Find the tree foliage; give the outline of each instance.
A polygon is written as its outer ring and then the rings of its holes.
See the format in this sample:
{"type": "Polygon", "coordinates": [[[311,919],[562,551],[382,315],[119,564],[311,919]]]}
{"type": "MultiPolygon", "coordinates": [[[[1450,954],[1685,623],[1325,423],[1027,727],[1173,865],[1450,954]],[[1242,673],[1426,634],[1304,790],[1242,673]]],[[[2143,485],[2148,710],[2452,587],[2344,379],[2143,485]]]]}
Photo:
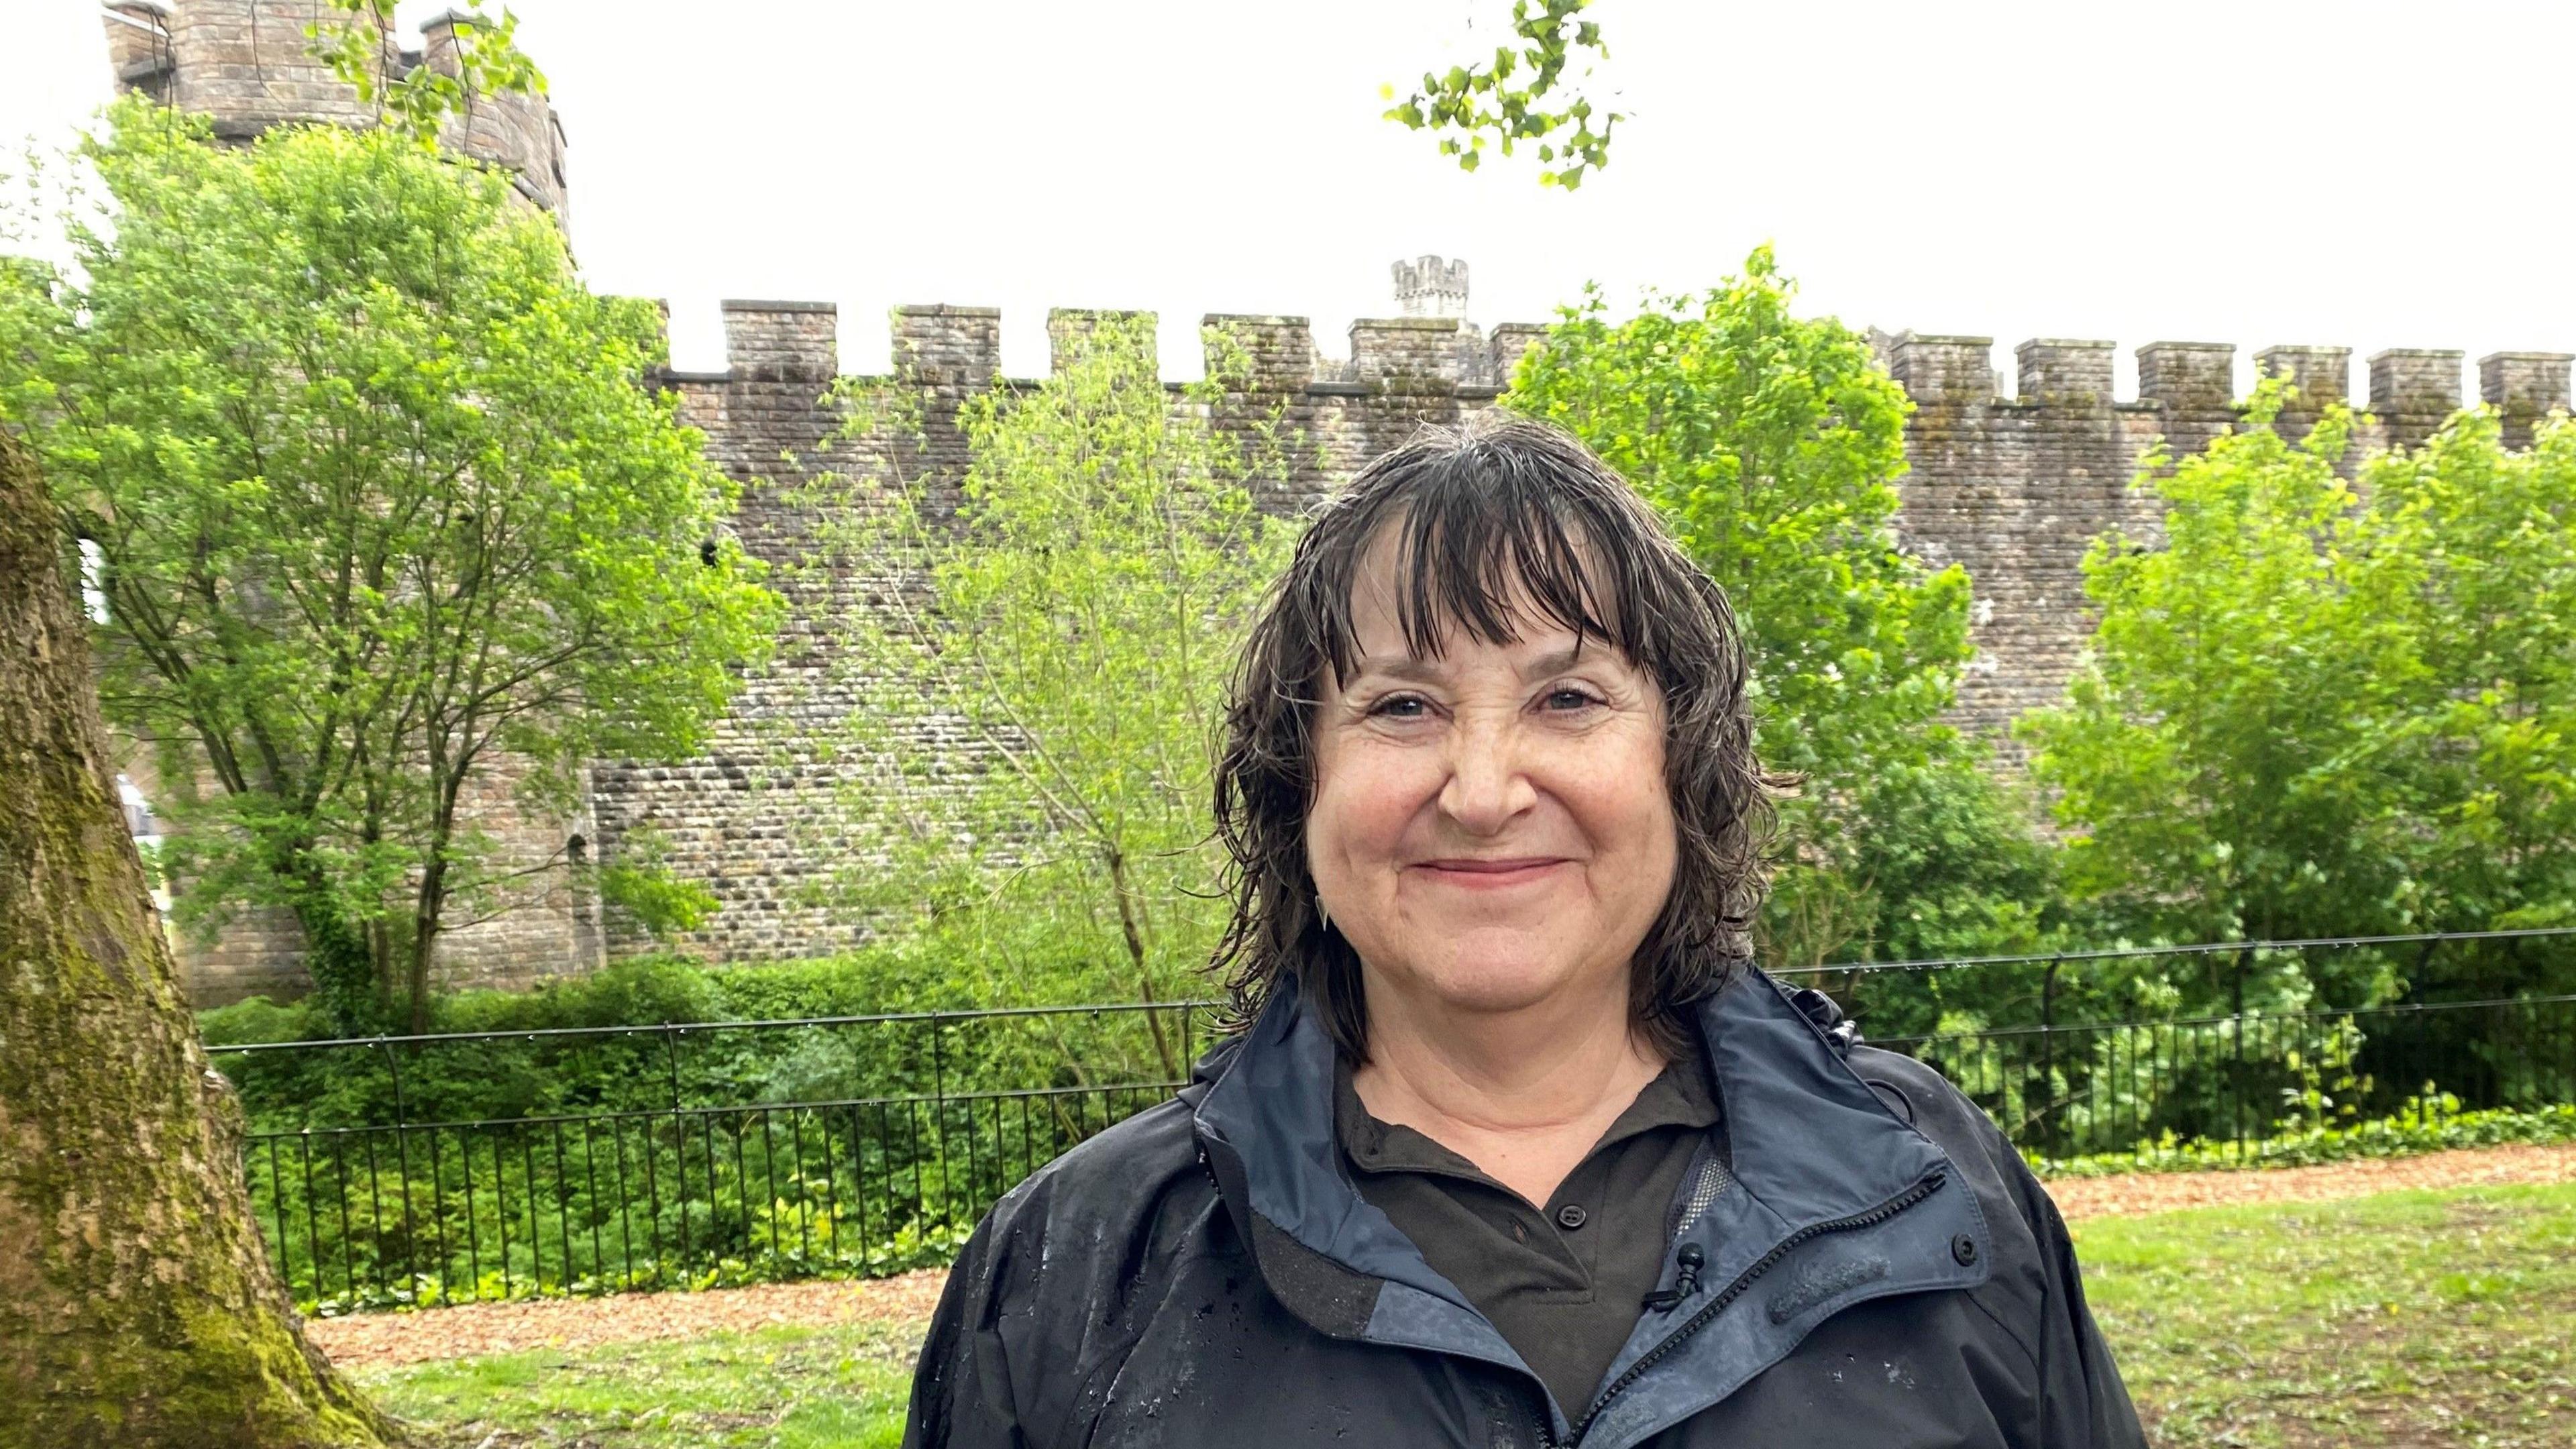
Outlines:
{"type": "Polygon", "coordinates": [[[1767,766],[1803,777],[1801,794],[1783,805],[1782,865],[1765,925],[1774,962],[1803,965],[1856,952],[1964,949],[2015,942],[2029,934],[2042,860],[2012,808],[1980,772],[1981,753],[1940,720],[1968,658],[1969,580],[1960,568],[1933,569],[1900,548],[1894,532],[1907,397],[1875,362],[1866,339],[1834,321],[1793,315],[1794,288],[1764,247],[1733,277],[1699,297],[1650,296],[1635,318],[1615,322],[1595,289],[1521,362],[1504,404],[1571,429],[1622,473],[1658,508],[1686,549],[1728,589],[1752,653],[1760,751],[1767,766]]]}
{"type": "MultiPolygon", "coordinates": [[[[1622,114],[1598,111],[1582,93],[1566,94],[1565,68],[1580,51],[1608,58],[1598,23],[1578,18],[1592,0],[1513,0],[1510,41],[1496,47],[1491,61],[1425,73],[1418,89],[1385,112],[1385,118],[1438,137],[1440,154],[1455,157],[1462,170],[1477,171],[1489,136],[1502,156],[1512,156],[1518,143],[1536,143],[1541,184],[1577,189],[1587,174],[1607,164],[1611,133],[1622,114]],[[1560,109],[1547,109],[1547,102],[1564,94],[1560,109]]],[[[1393,99],[1392,85],[1383,88],[1384,98],[1393,99]]]]}
{"type": "MultiPolygon", "coordinates": [[[[1254,605],[1283,560],[1284,528],[1255,509],[1256,490],[1276,471],[1276,441],[1257,427],[1246,442],[1210,425],[1227,387],[1225,364],[1177,394],[1157,378],[1154,335],[1146,320],[1107,315],[1071,343],[1060,371],[1025,394],[995,386],[969,401],[959,422],[973,456],[952,514],[925,478],[898,477],[882,496],[868,483],[833,478],[827,487],[869,494],[825,552],[828,567],[882,578],[841,620],[842,644],[860,700],[839,745],[858,773],[847,801],[857,837],[843,899],[891,930],[938,933],[989,974],[977,1000],[1167,998],[1205,958],[1223,918],[1208,808],[1226,681],[1254,605]]],[[[884,439],[912,431],[901,394],[852,392],[854,429],[884,439]]]]}
{"type": "Polygon", "coordinates": [[[422,65],[401,68],[387,39],[394,21],[395,0],[322,0],[307,28],[308,47],[342,79],[356,88],[362,101],[374,104],[385,125],[421,141],[435,141],[451,120],[468,118],[476,98],[513,93],[543,95],[547,80],[515,42],[517,17],[505,8],[499,21],[452,11],[453,71],[422,65]]]}
{"type": "MultiPolygon", "coordinates": [[[[2547,423],[2529,452],[2508,451],[2491,412],[2464,411],[2422,447],[2366,459],[2354,487],[2337,474],[2354,422],[2340,402],[2298,443],[2273,426],[2286,385],[2266,382],[2246,427],[2191,458],[2155,458],[2137,482],[2165,504],[2162,539],[2105,536],[2087,555],[2087,587],[2103,619],[2065,706],[2022,723],[2068,836],[2068,885],[2131,930],[2175,940],[2510,928],[2576,920],[2576,425],[2547,423]]],[[[2317,982],[2338,1003],[2382,997],[2402,985],[2401,962],[2317,982]]],[[[2464,970],[2493,972],[2498,958],[2459,954],[2464,970]]]]}
{"type": "Polygon", "coordinates": [[[185,910],[201,923],[248,904],[291,907],[304,928],[317,981],[354,1020],[388,980],[407,983],[418,1020],[439,934],[511,901],[512,876],[563,862],[503,862],[477,828],[471,798],[507,759],[531,810],[561,816],[590,757],[687,753],[726,704],[736,663],[762,651],[776,606],[722,527],[733,493],[647,382],[662,343],[651,305],[591,295],[574,274],[560,233],[487,172],[453,164],[397,129],[281,128],[242,150],[216,147],[202,121],[128,100],[85,150],[114,206],[109,217],[69,219],[76,267],[54,275],[19,267],[0,301],[0,416],[23,428],[49,469],[65,523],[100,557],[102,691],[111,721],[158,748],[185,910]]]}

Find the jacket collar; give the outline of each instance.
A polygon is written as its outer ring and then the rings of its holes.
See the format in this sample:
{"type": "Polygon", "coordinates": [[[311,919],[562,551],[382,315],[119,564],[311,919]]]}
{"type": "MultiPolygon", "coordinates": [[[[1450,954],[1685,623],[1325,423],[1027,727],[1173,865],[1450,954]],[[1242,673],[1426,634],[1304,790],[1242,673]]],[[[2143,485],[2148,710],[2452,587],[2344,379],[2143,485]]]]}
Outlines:
{"type": "Polygon", "coordinates": [[[1979,1283],[1990,1272],[1991,1238],[1971,1192],[1938,1190],[1951,1165],[1938,1147],[1888,1109],[1775,979],[1748,967],[1733,973],[1695,1014],[1731,1148],[1732,1182],[1667,1245],[1666,1282],[1675,1282],[1675,1249],[1691,1242],[1705,1255],[1703,1290],[1670,1315],[1644,1314],[1610,1370],[1611,1393],[1592,1405],[1559,1406],[1482,1314],[1350,1183],[1332,1121],[1334,1049],[1323,1027],[1284,980],[1250,1031],[1210,1053],[1182,1099],[1191,1106],[1205,1161],[1274,1297],[1313,1328],[1335,1336],[1483,1360],[1528,1374],[1558,1442],[1580,1441],[1587,1449],[1627,1449],[1719,1401],[1786,1354],[1821,1320],[1867,1298],[1979,1283]]]}
{"type": "Polygon", "coordinates": [[[1940,1149],[1892,1110],[1848,1065],[1844,1052],[1792,1000],[1778,979],[1748,966],[1731,973],[1723,986],[1700,1004],[1697,1017],[1730,1138],[1732,1174],[1754,1198],[1794,1226],[1837,1219],[1888,1201],[1948,1163],[1940,1149]]]}
{"type": "Polygon", "coordinates": [[[1844,1061],[1850,1038],[1836,1045],[1776,979],[1747,968],[1701,1007],[1699,1021],[1727,1118],[1734,1181],[1676,1239],[1699,1247],[1707,1263],[1701,1289],[1668,1315],[1645,1315],[1609,1368],[1611,1392],[1558,1431],[1591,1449],[1626,1449],[1720,1401],[1788,1353],[1822,1320],[1868,1298],[1975,1285],[1991,1272],[1991,1235],[1966,1184],[1940,1189],[1957,1174],[1944,1151],[1889,1109],[1844,1061]]]}
{"type": "Polygon", "coordinates": [[[1360,1197],[1343,1163],[1334,1122],[1335,1047],[1317,1014],[1306,1009],[1293,977],[1284,977],[1229,1061],[1212,1051],[1201,1075],[1214,1077],[1193,1115],[1203,1144],[1233,1160],[1228,1176],[1238,1175],[1243,1207],[1308,1251],[1353,1273],[1412,1287],[1472,1312],[1466,1297],[1430,1266],[1383,1212],[1360,1197]]]}
{"type": "MultiPolygon", "coordinates": [[[[1881,1102],[1774,977],[1749,967],[1734,970],[1695,1016],[1729,1137],[1731,1175],[1788,1233],[1870,1210],[1947,1166],[1943,1152],[1881,1102]]],[[[1341,1159],[1333,1123],[1334,1046],[1316,1013],[1307,1009],[1292,978],[1283,978],[1249,1032],[1209,1055],[1194,1086],[1194,1116],[1203,1144],[1227,1157],[1228,1196],[1300,1247],[1352,1273],[1409,1287],[1472,1313],[1464,1295],[1426,1263],[1411,1242],[1357,1192],[1341,1159]]]]}

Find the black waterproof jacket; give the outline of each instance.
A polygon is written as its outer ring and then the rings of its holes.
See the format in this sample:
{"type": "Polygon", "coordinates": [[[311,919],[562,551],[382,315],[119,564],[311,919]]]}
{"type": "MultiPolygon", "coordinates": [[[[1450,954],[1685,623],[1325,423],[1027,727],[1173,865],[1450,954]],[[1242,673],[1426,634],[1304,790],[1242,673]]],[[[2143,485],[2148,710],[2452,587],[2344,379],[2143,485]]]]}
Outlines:
{"type": "Polygon", "coordinates": [[[1211,1053],[1179,1097],[1092,1138],[1015,1189],[987,1216],[952,1272],[918,1368],[905,1444],[925,1449],[1105,1446],[1247,1449],[1294,1445],[1768,1449],[2144,1449],[2136,1415],[2085,1304],[2063,1221],[2011,1147],[1981,1112],[1931,1070],[1899,1055],[1855,1046],[1826,1001],[1747,968],[1700,1006],[1697,1017],[1724,1120],[1674,1202],[1662,1288],[1686,1290],[1669,1311],[1646,1310],[1592,1403],[1559,1405],[1486,1319],[1350,1183],[1332,1129],[1334,1046],[1285,983],[1250,1032],[1211,1053]]]}

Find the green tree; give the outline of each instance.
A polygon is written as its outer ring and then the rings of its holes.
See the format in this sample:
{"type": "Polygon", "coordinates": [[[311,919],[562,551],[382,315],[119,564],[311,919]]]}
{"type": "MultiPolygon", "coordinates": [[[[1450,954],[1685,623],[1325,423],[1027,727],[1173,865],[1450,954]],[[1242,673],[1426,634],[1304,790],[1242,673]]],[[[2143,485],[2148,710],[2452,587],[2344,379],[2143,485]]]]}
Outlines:
{"type": "MultiPolygon", "coordinates": [[[[1384,113],[1384,118],[1439,137],[1439,150],[1469,172],[1480,168],[1489,136],[1503,156],[1512,156],[1518,144],[1534,143],[1542,165],[1539,182],[1577,190],[1588,173],[1607,164],[1611,133],[1622,114],[1597,111],[1587,97],[1570,91],[1564,72],[1576,54],[1587,50],[1606,60],[1608,54],[1598,23],[1578,18],[1592,0],[1513,0],[1510,40],[1496,47],[1491,61],[1425,73],[1418,88],[1384,113]],[[1552,97],[1564,97],[1558,110],[1546,108],[1552,97]]],[[[1395,88],[1382,86],[1382,97],[1393,100],[1395,88]]]]}
{"type": "MultiPolygon", "coordinates": [[[[1205,382],[1174,391],[1157,378],[1154,334],[1145,319],[1105,314],[1076,329],[1057,374],[1023,394],[995,386],[970,400],[959,421],[973,458],[952,508],[921,478],[896,477],[883,498],[865,481],[826,479],[829,492],[860,491],[867,506],[808,510],[862,520],[831,538],[817,561],[827,573],[909,572],[914,582],[869,590],[840,619],[841,649],[860,699],[839,747],[859,767],[847,801],[856,838],[844,898],[891,932],[934,932],[985,973],[976,1000],[1170,998],[1205,960],[1224,917],[1208,808],[1227,677],[1255,604],[1284,559],[1285,528],[1255,509],[1256,489],[1284,475],[1274,426],[1219,431],[1207,416],[1225,403],[1231,365],[1221,354],[1205,382]]],[[[851,393],[854,432],[883,441],[913,431],[900,394],[851,393]]],[[[1177,1069],[1176,1047],[1160,1038],[1166,1070],[1177,1069]]]]}
{"type": "Polygon", "coordinates": [[[1635,318],[1614,322],[1594,289],[1520,363],[1504,405],[1569,428],[1630,479],[1730,595],[1751,648],[1760,748],[1766,765],[1804,777],[1800,796],[1783,803],[1781,865],[1764,923],[1772,962],[1805,965],[1853,954],[2016,944],[2032,933],[2040,856],[2016,813],[1981,772],[1982,751],[1940,721],[1969,656],[1969,578],[1957,567],[1934,570],[1899,548],[1894,529],[1908,398],[1875,362],[1866,338],[1833,321],[1793,315],[1794,288],[1765,247],[1750,254],[1743,272],[1699,297],[1651,296],[1635,318]]]}
{"type": "MultiPolygon", "coordinates": [[[[2336,935],[2554,924],[2576,918],[2576,515],[2576,430],[2563,419],[2543,426],[2531,451],[2507,451],[2491,413],[2464,411],[2421,448],[2366,459],[2355,487],[2338,476],[2354,421],[2339,402],[2296,444],[2272,425],[2289,391],[2266,382],[2246,426],[2189,459],[2154,459],[2137,482],[2164,503],[2163,538],[2103,537],[2086,558],[2087,587],[2103,618],[2065,705],[2019,724],[2065,829],[2068,886],[2129,931],[2170,939],[2336,935]]],[[[2283,962],[2265,993],[2293,1003],[2313,989],[2338,1005],[2380,1000],[2425,965],[2514,985],[2514,958],[2502,951],[2393,963],[2362,953],[2318,980],[2283,962]]]]}
{"type": "Polygon", "coordinates": [[[291,907],[305,932],[314,978],[351,1022],[395,982],[406,987],[414,1026],[425,1026],[432,953],[453,919],[506,906],[513,873],[473,825],[467,799],[506,761],[530,807],[559,815],[575,795],[580,764],[599,755],[686,753],[725,707],[739,663],[763,651],[777,608],[722,527],[733,493],[646,379],[662,344],[654,308],[586,291],[552,222],[516,202],[497,175],[451,162],[400,129],[282,128],[241,149],[217,147],[202,121],[128,100],[84,151],[113,205],[108,217],[69,219],[75,266],[56,274],[18,266],[0,300],[0,416],[22,428],[49,471],[65,526],[96,551],[103,700],[111,722],[158,748],[186,914],[201,925],[245,904],[291,907]]]}

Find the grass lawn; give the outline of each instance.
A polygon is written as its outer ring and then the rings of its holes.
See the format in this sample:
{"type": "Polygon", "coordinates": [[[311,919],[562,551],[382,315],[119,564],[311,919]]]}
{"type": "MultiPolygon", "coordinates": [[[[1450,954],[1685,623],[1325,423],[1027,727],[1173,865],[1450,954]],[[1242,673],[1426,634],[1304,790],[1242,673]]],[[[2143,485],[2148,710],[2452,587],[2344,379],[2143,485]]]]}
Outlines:
{"type": "Polygon", "coordinates": [[[601,1449],[832,1449],[898,1445],[920,1323],[878,1323],[717,1334],[693,1342],[619,1345],[568,1352],[542,1351],[361,1371],[355,1375],[386,1409],[411,1422],[437,1449],[527,1449],[531,1446],[601,1449]]]}
{"type": "Polygon", "coordinates": [[[2408,1192],[2329,1203],[2215,1208],[2079,1224],[2075,1231],[2094,1307],[2160,1448],[2557,1449],[2576,1443],[2576,1186],[2522,1186],[2408,1192]]]}
{"type": "MultiPolygon", "coordinates": [[[[2093,1302],[2160,1449],[2562,1449],[2576,1442],[2576,1186],[2437,1189],[2330,1203],[2228,1207],[2084,1222],[2075,1229],[2093,1302]]],[[[897,1444],[917,1322],[713,1335],[696,1342],[518,1354],[360,1372],[360,1380],[443,1449],[751,1449],[814,1449],[897,1444]]]]}

